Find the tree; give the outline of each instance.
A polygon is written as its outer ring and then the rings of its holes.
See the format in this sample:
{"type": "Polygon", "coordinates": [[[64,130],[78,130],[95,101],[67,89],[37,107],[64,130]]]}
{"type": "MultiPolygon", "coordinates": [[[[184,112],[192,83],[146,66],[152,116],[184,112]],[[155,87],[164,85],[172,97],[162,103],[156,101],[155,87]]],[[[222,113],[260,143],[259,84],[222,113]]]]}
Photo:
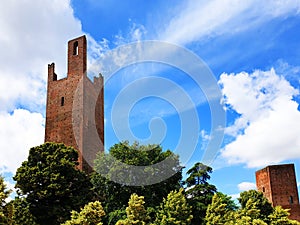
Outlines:
{"type": "Polygon", "coordinates": [[[290,215],[287,209],[284,209],[280,206],[276,206],[274,209],[273,213],[270,215],[269,216],[270,221],[270,225],[300,225],[300,222],[298,222],[294,220],[291,220],[287,217],[290,215]]]}
{"type": "Polygon", "coordinates": [[[205,218],[206,224],[207,225],[224,224],[229,223],[233,220],[235,211],[237,207],[231,199],[231,197],[225,195],[219,192],[215,194],[214,195],[212,199],[212,204],[208,205],[205,218]]]}
{"type": "Polygon", "coordinates": [[[12,219],[13,217],[13,223],[11,224],[18,225],[38,225],[36,221],[36,220],[35,216],[32,215],[29,209],[29,204],[26,200],[26,198],[17,198],[12,201],[13,210],[13,214],[12,219]]]}
{"type": "Polygon", "coordinates": [[[116,219],[119,220],[123,218],[126,207],[131,194],[135,193],[140,196],[144,196],[146,208],[155,208],[168,194],[172,190],[177,190],[181,187],[182,171],[182,167],[180,166],[178,156],[174,155],[170,150],[163,151],[161,146],[157,145],[140,145],[136,142],[131,145],[127,142],[121,142],[111,147],[108,153],[100,153],[95,160],[95,171],[98,173],[94,173],[91,178],[98,200],[102,202],[107,215],[104,221],[108,224],[115,224],[116,219]],[[166,173],[170,173],[174,175],[160,182],[149,185],[139,185],[139,179],[143,179],[143,181],[157,177],[166,175],[166,173]],[[140,176],[138,177],[130,171],[126,165],[130,165],[139,166],[139,168],[144,168],[145,175],[140,176]],[[162,163],[161,167],[153,169],[153,168],[147,166],[156,164],[165,160],[167,158],[171,159],[172,165],[162,163]],[[113,180],[118,180],[118,178],[122,180],[131,179],[129,182],[136,181],[136,186],[130,186],[126,184],[114,182],[113,180]]]}
{"type": "Polygon", "coordinates": [[[157,218],[156,216],[155,224],[160,225],[170,225],[177,224],[186,225],[191,224],[192,219],[193,217],[192,213],[191,206],[189,206],[186,200],[184,193],[183,194],[184,189],[182,188],[178,191],[171,191],[168,195],[166,199],[164,199],[157,213],[157,218]]]}
{"type": "Polygon", "coordinates": [[[205,218],[207,207],[212,201],[212,196],[216,193],[217,189],[214,185],[207,183],[211,176],[208,174],[212,173],[212,168],[201,163],[197,162],[192,168],[187,171],[188,177],[184,183],[187,187],[186,192],[189,205],[191,205],[194,218],[193,219],[193,224],[205,224],[204,218],[205,218]]]}
{"type": "Polygon", "coordinates": [[[146,225],[147,223],[150,219],[144,206],[144,198],[143,196],[139,196],[136,194],[132,194],[130,198],[128,203],[128,207],[126,209],[127,218],[123,220],[119,220],[116,224],[117,225],[146,225]]]}
{"type": "Polygon", "coordinates": [[[91,189],[92,187],[88,177],[85,173],[76,169],[78,162],[78,153],[73,147],[67,147],[63,144],[49,143],[44,144],[30,149],[28,159],[22,163],[21,167],[18,168],[14,179],[16,182],[16,187],[20,196],[24,196],[29,205],[30,212],[35,216],[39,224],[49,224],[53,225],[61,223],[68,219],[70,214],[71,210],[79,210],[80,208],[91,200],[92,194],[91,189]]]}
{"type": "Polygon", "coordinates": [[[259,210],[260,213],[259,214],[258,218],[263,220],[264,222],[269,223],[269,215],[273,213],[273,208],[271,204],[264,196],[262,192],[259,192],[255,190],[248,190],[250,191],[245,191],[241,193],[240,192],[240,197],[238,199],[242,209],[246,208],[247,204],[250,206],[254,204],[255,204],[255,208],[259,210]],[[251,204],[247,202],[251,199],[251,204]]]}
{"type": "Polygon", "coordinates": [[[4,181],[4,179],[0,174],[0,223],[4,223],[3,224],[7,222],[8,218],[5,212],[6,199],[7,199],[12,191],[7,189],[7,187],[4,181]]]}
{"type": "Polygon", "coordinates": [[[71,219],[65,222],[63,225],[102,225],[103,223],[101,222],[102,218],[105,214],[105,213],[101,204],[99,201],[94,201],[96,202],[91,202],[84,206],[84,208],[78,213],[79,212],[73,210],[71,214],[71,219]]]}

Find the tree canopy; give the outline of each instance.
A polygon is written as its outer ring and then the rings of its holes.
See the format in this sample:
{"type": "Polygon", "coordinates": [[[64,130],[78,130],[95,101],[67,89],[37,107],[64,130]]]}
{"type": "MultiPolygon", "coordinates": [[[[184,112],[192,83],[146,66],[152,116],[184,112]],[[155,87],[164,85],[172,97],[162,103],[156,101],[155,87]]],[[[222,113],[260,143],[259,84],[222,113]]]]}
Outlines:
{"type": "Polygon", "coordinates": [[[201,163],[197,161],[194,166],[187,171],[188,178],[183,182],[186,186],[186,193],[188,202],[192,207],[192,213],[194,217],[193,220],[193,224],[203,224],[205,223],[204,219],[206,214],[207,206],[211,203],[214,193],[216,193],[217,189],[216,187],[208,182],[210,178],[210,173],[212,173],[212,168],[201,163]]]}
{"type": "Polygon", "coordinates": [[[91,180],[98,197],[99,201],[103,202],[103,206],[106,212],[108,212],[106,219],[107,224],[113,224],[120,219],[124,217],[125,210],[128,200],[133,193],[135,193],[140,196],[144,196],[146,207],[155,207],[159,205],[163,198],[167,196],[170,191],[177,190],[181,187],[182,172],[182,168],[180,165],[178,156],[174,155],[170,150],[163,151],[161,146],[157,145],[140,145],[134,142],[131,146],[128,142],[123,142],[114,145],[110,148],[109,153],[102,153],[98,155],[95,161],[95,169],[96,173],[93,174],[91,180]],[[159,176],[164,176],[167,170],[172,170],[172,176],[158,183],[147,185],[138,185],[138,180],[136,186],[132,186],[112,181],[111,179],[116,180],[119,176],[121,180],[126,176],[130,179],[144,179],[144,180],[159,176]],[[126,165],[133,165],[143,169],[147,175],[138,178],[127,169],[126,165]],[[146,166],[156,164],[170,157],[173,164],[171,166],[162,164],[159,169],[146,166]]]}
{"type": "Polygon", "coordinates": [[[30,212],[36,217],[38,223],[43,224],[59,224],[69,218],[71,210],[77,210],[91,200],[92,194],[91,190],[92,186],[86,174],[76,169],[78,162],[78,153],[74,148],[65,146],[64,144],[46,143],[30,149],[28,159],[22,163],[21,167],[18,168],[15,176],[14,177],[18,191],[19,197],[25,197],[29,205],[30,212]]]}

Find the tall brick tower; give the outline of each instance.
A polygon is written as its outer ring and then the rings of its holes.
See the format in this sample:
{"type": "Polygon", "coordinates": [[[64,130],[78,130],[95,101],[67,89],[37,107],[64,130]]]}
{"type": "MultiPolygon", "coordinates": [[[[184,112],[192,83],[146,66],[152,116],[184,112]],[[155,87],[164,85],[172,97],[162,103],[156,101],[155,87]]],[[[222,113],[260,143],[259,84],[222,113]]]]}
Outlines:
{"type": "Polygon", "coordinates": [[[93,83],[87,76],[87,42],[85,36],[81,36],[68,42],[68,64],[67,77],[59,80],[58,81],[55,72],[55,64],[53,63],[48,65],[48,79],[47,96],[46,117],[45,142],[52,142],[63,143],[68,146],[72,146],[79,151],[79,169],[87,172],[91,172],[96,153],[104,150],[104,120],[103,97],[103,77],[94,77],[93,83]]]}
{"type": "Polygon", "coordinates": [[[273,206],[279,205],[286,209],[290,209],[290,218],[300,221],[300,209],[298,193],[294,164],[286,164],[282,165],[278,165],[268,166],[256,172],[256,180],[257,190],[263,192],[264,196],[271,202],[273,206]]]}

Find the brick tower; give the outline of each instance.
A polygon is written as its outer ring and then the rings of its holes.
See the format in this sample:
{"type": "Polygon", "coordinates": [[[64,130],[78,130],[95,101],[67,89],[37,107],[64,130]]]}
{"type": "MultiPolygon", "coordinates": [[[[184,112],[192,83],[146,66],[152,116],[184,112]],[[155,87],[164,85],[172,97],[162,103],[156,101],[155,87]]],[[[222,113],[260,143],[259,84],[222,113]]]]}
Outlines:
{"type": "Polygon", "coordinates": [[[79,169],[89,173],[92,171],[93,161],[95,159],[96,153],[104,150],[104,131],[103,86],[103,77],[94,77],[93,83],[87,76],[87,44],[86,37],[82,36],[68,42],[68,64],[67,77],[59,80],[58,81],[55,72],[55,64],[53,63],[48,65],[48,75],[47,98],[46,115],[45,142],[52,142],[63,143],[68,146],[71,146],[78,150],[79,156],[79,169]]]}
{"type": "Polygon", "coordinates": [[[263,192],[264,196],[271,202],[273,206],[279,205],[286,209],[290,209],[290,218],[300,221],[300,209],[298,193],[294,164],[286,164],[282,165],[278,165],[268,166],[256,172],[256,180],[257,190],[263,192]]]}

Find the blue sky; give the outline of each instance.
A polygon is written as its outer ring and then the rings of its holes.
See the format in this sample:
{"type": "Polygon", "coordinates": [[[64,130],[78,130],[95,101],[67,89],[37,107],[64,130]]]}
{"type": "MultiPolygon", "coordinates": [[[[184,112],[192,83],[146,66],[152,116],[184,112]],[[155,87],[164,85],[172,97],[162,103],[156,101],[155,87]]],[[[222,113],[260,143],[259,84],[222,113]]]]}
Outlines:
{"type": "MultiPolygon", "coordinates": [[[[66,75],[66,45],[67,41],[83,34],[87,35],[89,48],[88,53],[89,77],[102,72],[105,78],[105,138],[106,148],[128,136],[125,125],[129,125],[135,139],[142,143],[153,142],[160,142],[164,149],[176,150],[178,143],[181,139],[182,125],[189,128],[185,133],[191,140],[186,150],[178,149],[182,158],[191,157],[183,163],[188,167],[201,160],[208,146],[214,139],[212,123],[214,117],[212,105],[221,102],[226,114],[225,125],[219,128],[224,134],[224,138],[211,165],[214,169],[211,180],[222,192],[235,196],[241,191],[255,187],[255,171],[270,164],[285,163],[295,163],[298,180],[300,182],[300,114],[299,110],[300,70],[300,1],[259,1],[255,0],[243,1],[156,1],[61,0],[51,1],[10,1],[6,0],[0,10],[0,26],[2,34],[0,40],[0,127],[0,172],[5,175],[7,182],[11,186],[11,176],[27,157],[29,148],[43,142],[45,113],[47,64],[55,61],[57,73],[60,79],[66,75]],[[208,98],[213,96],[197,84],[191,76],[179,68],[158,62],[139,63],[122,68],[109,79],[105,75],[101,61],[111,50],[129,43],[136,42],[141,43],[147,40],[163,41],[187,50],[197,55],[210,69],[222,96],[216,95],[210,103],[208,98]],[[181,123],[182,116],[197,114],[187,122],[181,123]],[[126,105],[125,96],[140,101],[126,105]],[[186,95],[193,104],[187,104],[186,95]],[[194,140],[197,145],[189,147],[194,140]],[[121,103],[114,104],[118,97],[121,103]]],[[[158,57],[162,53],[156,49],[158,57]]]]}

